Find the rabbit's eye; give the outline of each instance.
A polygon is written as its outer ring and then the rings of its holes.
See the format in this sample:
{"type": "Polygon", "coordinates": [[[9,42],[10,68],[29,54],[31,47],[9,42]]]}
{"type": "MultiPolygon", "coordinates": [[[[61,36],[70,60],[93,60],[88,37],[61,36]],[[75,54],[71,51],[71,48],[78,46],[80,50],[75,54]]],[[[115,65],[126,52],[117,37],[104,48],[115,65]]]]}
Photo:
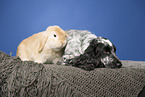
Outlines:
{"type": "Polygon", "coordinates": [[[54,36],[55,37],[56,37],[55,33],[54,36]]]}

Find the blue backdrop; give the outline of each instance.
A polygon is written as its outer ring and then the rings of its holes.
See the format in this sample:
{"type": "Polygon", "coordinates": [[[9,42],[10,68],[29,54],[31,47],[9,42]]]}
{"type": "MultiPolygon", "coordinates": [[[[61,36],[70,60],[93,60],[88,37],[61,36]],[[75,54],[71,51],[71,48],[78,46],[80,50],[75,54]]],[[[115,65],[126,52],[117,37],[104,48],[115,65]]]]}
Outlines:
{"type": "Polygon", "coordinates": [[[109,39],[114,43],[117,48],[117,53],[118,57],[122,60],[126,60],[145,61],[145,0],[0,0],[0,50],[8,54],[12,53],[13,57],[14,55],[15,57],[18,44],[24,39],[28,37],[37,32],[45,30],[48,26],[53,25],[59,25],[62,29],[66,30],[71,29],[88,30],[94,33],[98,36],[105,37],[109,39]]]}

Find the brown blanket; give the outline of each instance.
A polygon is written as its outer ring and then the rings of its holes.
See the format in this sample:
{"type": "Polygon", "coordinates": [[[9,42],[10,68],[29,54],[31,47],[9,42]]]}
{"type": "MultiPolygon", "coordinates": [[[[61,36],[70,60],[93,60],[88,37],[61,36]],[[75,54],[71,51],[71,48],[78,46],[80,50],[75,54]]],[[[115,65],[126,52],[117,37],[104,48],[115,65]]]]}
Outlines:
{"type": "Polygon", "coordinates": [[[91,71],[87,71],[83,70],[82,69],[70,66],[64,66],[52,64],[38,64],[31,62],[22,62],[19,58],[15,57],[12,57],[2,52],[0,52],[0,96],[7,97],[37,97],[42,97],[40,96],[47,97],[136,97],[143,88],[145,85],[145,62],[129,61],[122,61],[123,65],[123,67],[119,69],[95,68],[97,69],[91,71]]]}

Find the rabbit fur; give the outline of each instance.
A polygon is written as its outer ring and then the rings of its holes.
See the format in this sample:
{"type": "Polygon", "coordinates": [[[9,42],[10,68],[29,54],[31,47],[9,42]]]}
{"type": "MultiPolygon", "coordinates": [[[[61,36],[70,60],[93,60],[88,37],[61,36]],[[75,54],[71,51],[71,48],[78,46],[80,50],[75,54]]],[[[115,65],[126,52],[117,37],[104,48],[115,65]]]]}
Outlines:
{"type": "Polygon", "coordinates": [[[45,30],[47,31],[40,32],[35,34],[31,36],[26,39],[23,40],[19,45],[17,49],[17,51],[16,55],[19,56],[22,61],[33,61],[39,63],[53,63],[55,64],[59,62],[62,56],[63,51],[65,46],[67,42],[67,40],[68,34],[58,26],[50,26],[45,30]]]}

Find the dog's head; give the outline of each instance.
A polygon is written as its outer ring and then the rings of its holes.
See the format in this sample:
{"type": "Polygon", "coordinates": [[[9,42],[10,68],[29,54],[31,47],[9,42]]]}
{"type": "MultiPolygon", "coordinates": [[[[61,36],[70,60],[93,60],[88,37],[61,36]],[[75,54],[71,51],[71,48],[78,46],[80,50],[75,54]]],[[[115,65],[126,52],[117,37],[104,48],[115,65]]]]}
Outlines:
{"type": "Polygon", "coordinates": [[[99,62],[99,64],[96,64],[98,68],[99,67],[104,66],[108,68],[120,68],[122,65],[121,61],[119,59],[116,55],[116,47],[111,43],[113,42],[111,42],[107,39],[105,38],[99,37],[97,38],[92,40],[89,47],[86,49],[86,53],[89,53],[91,49],[92,51],[93,49],[93,53],[92,53],[95,58],[97,58],[97,59],[99,62]]]}
{"type": "Polygon", "coordinates": [[[116,55],[116,47],[112,44],[113,43],[108,40],[108,39],[101,37],[96,38],[94,41],[93,41],[96,46],[95,51],[94,52],[96,56],[100,59],[100,63],[98,64],[103,64],[105,67],[110,68],[120,68],[122,66],[121,62],[117,56],[116,55]]]}

